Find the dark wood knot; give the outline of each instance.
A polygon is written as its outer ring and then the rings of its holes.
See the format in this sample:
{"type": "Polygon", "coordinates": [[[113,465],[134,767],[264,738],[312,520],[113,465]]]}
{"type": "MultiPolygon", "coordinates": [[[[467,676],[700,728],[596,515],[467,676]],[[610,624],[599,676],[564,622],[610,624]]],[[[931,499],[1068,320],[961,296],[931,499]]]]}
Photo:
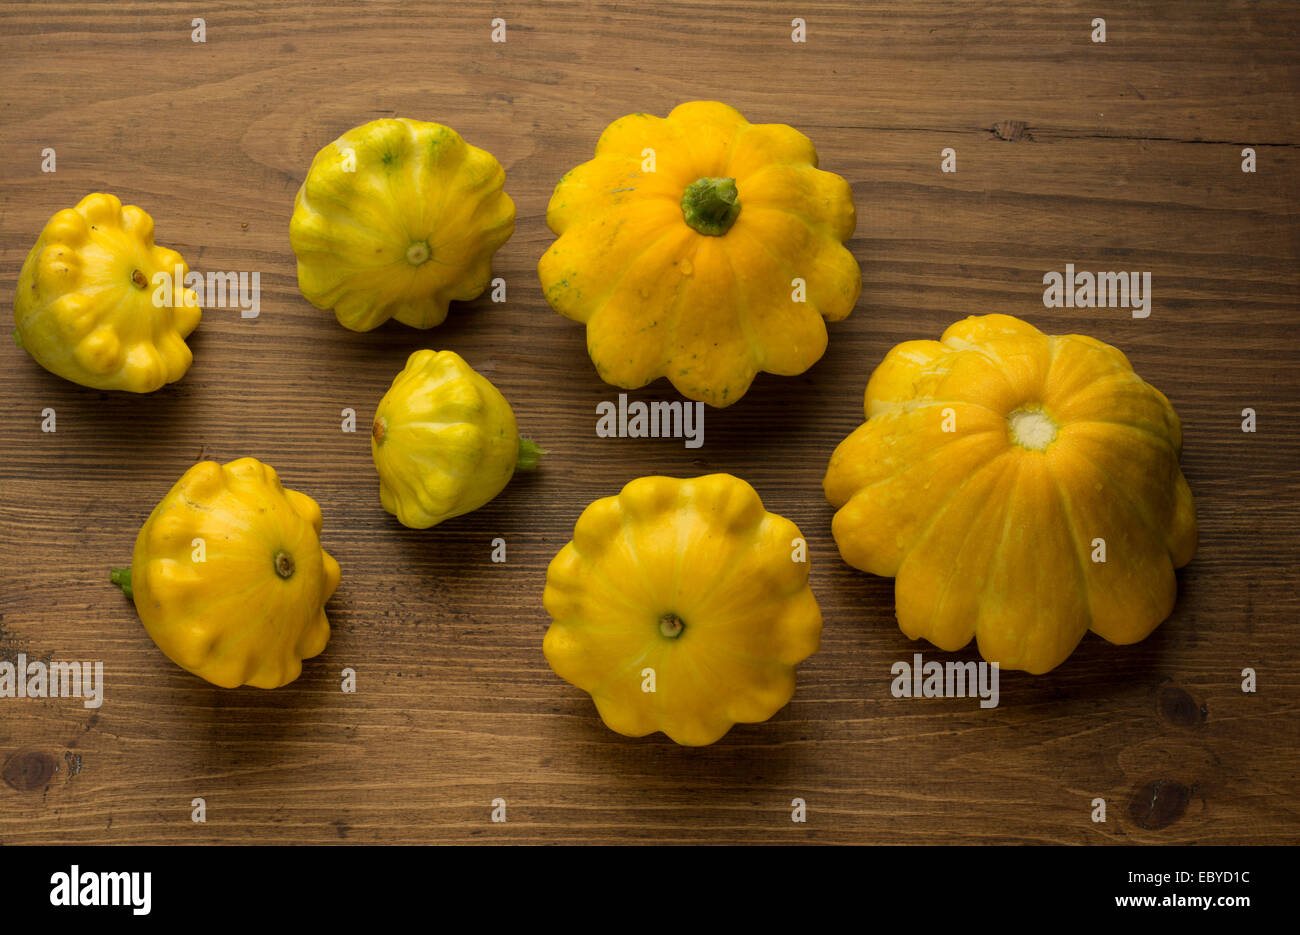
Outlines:
{"type": "Polygon", "coordinates": [[[1158,830],[1166,827],[1183,817],[1192,796],[1192,790],[1180,782],[1168,780],[1156,780],[1142,785],[1133,794],[1129,803],[1129,816],[1138,827],[1148,830],[1158,830]]]}
{"type": "Polygon", "coordinates": [[[46,753],[37,751],[30,751],[13,755],[6,762],[0,774],[8,785],[17,791],[34,791],[43,789],[48,785],[56,770],[57,765],[54,759],[46,753]]]}
{"type": "Polygon", "coordinates": [[[1194,726],[1204,722],[1208,714],[1207,708],[1197,702],[1186,690],[1175,684],[1166,684],[1160,689],[1157,702],[1158,713],[1169,723],[1179,726],[1194,726]]]}

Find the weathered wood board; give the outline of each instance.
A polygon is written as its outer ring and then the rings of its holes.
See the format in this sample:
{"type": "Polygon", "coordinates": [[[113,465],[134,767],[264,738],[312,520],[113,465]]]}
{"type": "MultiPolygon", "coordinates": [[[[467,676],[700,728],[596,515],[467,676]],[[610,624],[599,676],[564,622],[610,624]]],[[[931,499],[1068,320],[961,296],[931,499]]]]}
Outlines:
{"type": "MultiPolygon", "coordinates": [[[[22,261],[48,217],[92,191],[110,191],[154,215],[158,238],[199,269],[260,271],[260,316],[210,308],[191,342],[196,362],[183,381],[142,399],[87,390],[46,373],[9,341],[0,352],[0,657],[103,661],[106,695],[95,711],[75,699],[0,699],[0,843],[366,842],[1293,843],[1300,839],[1297,434],[1300,411],[1296,102],[1300,8],[1288,3],[937,3],[230,3],[203,4],[0,4],[0,305],[9,310],[22,261]],[[1184,420],[1184,470],[1197,499],[1202,539],[1172,618],[1141,645],[1115,648],[1092,636],[1050,676],[1003,673],[999,707],[983,711],[973,699],[894,699],[890,666],[931,648],[904,639],[893,619],[893,582],[857,573],[838,558],[820,482],[832,449],[859,421],[866,377],[895,342],[938,335],[956,318],[995,311],[1018,315],[1051,332],[1084,331],[1124,349],[1141,375],[1166,392],[1184,420]],[[589,156],[604,125],[633,110],[662,114],[689,99],[725,99],[755,121],[792,123],[815,140],[822,164],[853,184],[864,295],[820,362],[801,378],[760,377],[742,403],[707,415],[704,441],[597,438],[595,405],[618,397],[589,364],[582,329],[547,308],[534,267],[551,239],[543,215],[555,181],[589,156]],[[541,652],[544,570],[586,504],[642,474],[739,474],[806,533],[825,624],[822,650],[801,667],[798,694],[769,724],[740,726],[711,748],[679,749],[661,735],[632,741],[604,728],[587,696],[553,676],[541,652]],[[196,458],[265,460],[324,509],[324,544],[344,567],[328,649],[283,690],[217,690],[166,661],[108,578],[155,502],[196,458]],[[503,161],[519,224],[493,267],[508,283],[507,303],[466,302],[429,333],[391,324],[368,334],[349,333],[299,295],[287,231],[293,197],[316,150],[350,127],[384,115],[443,121],[503,161]],[[542,469],[477,512],[422,533],[401,528],[380,507],[365,425],[406,355],[423,346],[455,349],[502,388],[526,433],[551,450],[542,469]],[[1044,308],[1042,275],[1065,267],[1151,271],[1152,311],[1044,308]],[[489,561],[494,537],[507,540],[508,562],[489,561]],[[358,691],[340,692],[342,668],[356,669],[358,691]],[[1093,17],[1106,16],[1107,42],[1092,42],[1093,17]],[[807,21],[807,42],[791,42],[793,16],[807,21]],[[957,173],[939,170],[944,147],[956,150],[957,173]],[[491,42],[492,18],[506,20],[507,42],[491,42]],[[807,822],[791,822],[792,799],[807,801],[807,822]],[[507,822],[491,821],[493,799],[507,800],[507,822]],[[1257,172],[1242,172],[1243,147],[1256,150],[1257,172]],[[1242,432],[1242,409],[1256,410],[1257,432],[1242,432]],[[1258,692],[1241,691],[1246,667],[1257,670],[1258,692]],[[205,17],[206,42],[191,41],[196,15],[205,17]],[[55,410],[57,432],[42,432],[42,410],[55,410]],[[193,799],[206,800],[206,822],[192,822],[193,799]],[[1107,800],[1107,821],[1092,821],[1096,797],[1107,800]],[[363,429],[340,431],[349,406],[363,429]]],[[[633,398],[678,399],[663,380],[633,398]]]]}

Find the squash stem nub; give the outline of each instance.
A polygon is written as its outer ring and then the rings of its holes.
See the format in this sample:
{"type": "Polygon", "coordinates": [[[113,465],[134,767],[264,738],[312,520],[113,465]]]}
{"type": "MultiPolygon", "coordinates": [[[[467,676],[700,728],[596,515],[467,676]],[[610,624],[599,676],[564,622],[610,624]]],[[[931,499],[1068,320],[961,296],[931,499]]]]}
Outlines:
{"type": "Polygon", "coordinates": [[[687,187],[680,202],[685,222],[697,232],[709,236],[721,236],[727,233],[737,218],[741,208],[734,178],[701,177],[687,187]]]}
{"type": "Polygon", "coordinates": [[[405,255],[407,262],[413,266],[419,266],[426,262],[430,259],[431,253],[428,243],[424,241],[412,243],[408,248],[405,255]]]}
{"type": "Polygon", "coordinates": [[[114,568],[110,570],[110,581],[121,588],[126,597],[133,599],[132,576],[132,571],[130,567],[123,568],[114,568]]]}
{"type": "Polygon", "coordinates": [[[669,613],[660,618],[659,625],[659,631],[665,638],[675,639],[679,637],[683,631],[685,627],[684,621],[675,613],[669,613]]]}
{"type": "Polygon", "coordinates": [[[1028,450],[1045,451],[1055,440],[1058,434],[1059,426],[1045,411],[1036,407],[1025,407],[1012,412],[1007,418],[1010,436],[1013,443],[1028,450]]]}
{"type": "Polygon", "coordinates": [[[296,569],[296,565],[292,555],[285,551],[281,550],[274,556],[274,566],[276,573],[281,579],[288,580],[294,575],[296,569]]]}
{"type": "Polygon", "coordinates": [[[521,438],[519,440],[519,448],[515,468],[519,471],[534,471],[538,466],[542,455],[549,453],[530,439],[521,438]]]}

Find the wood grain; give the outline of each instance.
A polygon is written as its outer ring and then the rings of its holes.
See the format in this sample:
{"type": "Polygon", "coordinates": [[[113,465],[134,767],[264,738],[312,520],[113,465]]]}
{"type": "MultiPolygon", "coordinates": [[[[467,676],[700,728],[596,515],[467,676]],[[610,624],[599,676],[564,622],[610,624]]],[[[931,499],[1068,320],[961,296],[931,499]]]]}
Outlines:
{"type": "MultiPolygon", "coordinates": [[[[261,317],[210,309],[192,342],[196,363],[182,382],[143,399],[95,392],[53,378],[10,344],[0,350],[0,655],[105,662],[104,707],[89,712],[77,700],[0,700],[0,843],[358,842],[1293,843],[1300,841],[1297,436],[1300,415],[1296,100],[1300,9],[1284,2],[1082,3],[736,3],[80,3],[0,4],[0,303],[9,308],[21,263],[48,216],[95,190],[111,191],[155,215],[158,238],[202,270],[260,270],[261,317]],[[819,483],[833,446],[859,422],[865,379],[891,345],[992,310],[1016,314],[1052,332],[1082,331],[1118,345],[1179,410],[1203,538],[1172,617],[1145,643],[1119,649],[1089,635],[1069,662],[1044,678],[1005,673],[996,710],[963,699],[899,700],[890,696],[890,665],[928,647],[905,640],[893,620],[892,582],[858,573],[838,560],[819,483]],[[597,439],[594,405],[617,394],[594,375],[579,327],[548,310],[536,278],[550,190],[615,117],[699,98],[727,100],[753,120],[797,125],[856,192],[863,297],[819,364],[801,378],[760,377],[741,404],[708,414],[703,449],[668,440],[597,439]],[[736,472],[809,536],[814,588],[826,618],[822,650],[802,667],[796,699],[768,724],[740,726],[710,749],[679,749],[660,736],[630,741],[604,728],[586,696],[552,675],[541,653],[544,569],[584,506],[638,475],[736,472]],[[325,510],[324,543],[344,567],[328,649],[284,690],[216,690],[165,661],[107,578],[154,503],[195,459],[263,458],[325,510]],[[287,231],[293,196],[315,151],[350,127],[386,114],[442,121],[501,158],[518,212],[517,233],[495,258],[510,301],[465,303],[430,333],[392,325],[357,336],[299,296],[287,231]],[[424,533],[402,529],[380,508],[366,434],[340,432],[340,410],[353,406],[362,425],[409,352],[425,346],[454,348],[502,388],[526,433],[552,451],[543,468],[481,510],[424,533]],[[1079,269],[1152,271],[1153,314],[1044,309],[1041,276],[1072,261],[1079,269]],[[343,666],[357,668],[359,692],[338,691],[343,666]],[[489,562],[490,539],[508,540],[508,563],[489,562]],[[808,20],[808,43],[789,41],[793,15],[808,20]],[[1088,40],[1095,15],[1107,16],[1108,42],[1088,40]],[[943,147],[957,149],[958,173],[938,171],[943,147]],[[993,131],[1002,120],[1025,124],[1013,143],[993,131]],[[1240,171],[1242,146],[1257,149],[1258,173],[1240,171]],[[509,23],[505,45],[488,41],[494,16],[509,23]],[[1241,669],[1258,669],[1259,692],[1241,692],[1241,669]],[[207,19],[207,43],[190,41],[191,17],[207,19]],[[808,801],[808,823],[790,822],[792,798],[808,801]],[[57,410],[57,434],[40,432],[42,408],[57,410]],[[1258,410],[1257,433],[1240,431],[1242,408],[1258,410]],[[192,798],[207,799],[207,823],[190,821],[192,798]],[[40,172],[40,151],[56,149],[57,173],[40,172]],[[1093,797],[1107,799],[1108,821],[1090,821],[1093,797]],[[489,821],[496,797],[508,801],[507,823],[489,821]]],[[[677,398],[662,380],[634,398],[677,398]]]]}

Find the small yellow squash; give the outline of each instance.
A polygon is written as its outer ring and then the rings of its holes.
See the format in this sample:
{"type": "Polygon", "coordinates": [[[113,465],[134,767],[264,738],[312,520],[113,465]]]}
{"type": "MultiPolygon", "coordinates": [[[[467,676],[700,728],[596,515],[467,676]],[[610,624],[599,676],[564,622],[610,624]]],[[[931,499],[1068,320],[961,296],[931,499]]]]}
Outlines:
{"type": "Polygon", "coordinates": [[[714,101],[678,105],[666,119],[637,113],[618,119],[602,133],[593,158],[562,177],[548,205],[547,224],[559,236],[538,263],[546,300],[563,316],[586,324],[588,353],[605,382],[632,389],[665,375],[684,396],[721,407],[740,400],[759,371],[792,376],[804,372],[822,356],[828,343],[825,322],[843,319],[852,311],[862,286],[859,265],[843,244],[855,230],[856,218],[851,189],[842,177],[817,168],[817,153],[807,136],[782,124],[751,124],[732,107],[714,101]]]}
{"type": "Polygon", "coordinates": [[[191,467],[152,512],[137,536],[131,569],[115,569],[111,578],[132,598],[149,635],[174,663],[214,684],[229,688],[245,684],[268,689],[285,685],[300,676],[302,660],[321,653],[331,633],[323,606],[340,583],[340,566],[320,545],[322,514],[316,502],[304,494],[283,488],[274,469],[252,458],[243,458],[223,465],[207,460],[191,467]]]}
{"type": "Polygon", "coordinates": [[[543,451],[533,441],[519,438],[514,413],[501,393],[454,352],[422,350],[413,353],[378,405],[372,428],[371,452],[379,474],[381,505],[407,527],[423,529],[482,507],[500,493],[517,470],[534,470],[543,451]]]}
{"type": "Polygon", "coordinates": [[[193,357],[184,339],[195,329],[202,315],[196,294],[183,286],[188,267],[178,252],[154,244],[154,221],[145,211],[133,205],[124,206],[114,194],[89,194],[73,208],[58,211],[45,226],[22,267],[15,296],[16,339],[40,366],[67,380],[96,389],[147,393],[180,379],[190,367],[193,357]]]}
{"type": "Polygon", "coordinates": [[[319,308],[333,309],[340,324],[354,331],[370,331],[390,319],[424,330],[445,321],[450,300],[470,300],[484,291],[490,282],[492,255],[514,232],[515,205],[503,191],[504,169],[490,153],[466,143],[454,130],[440,124],[403,119],[380,119],[353,129],[318,152],[296,197],[290,232],[302,295],[319,308]]]}
{"type": "Polygon", "coordinates": [[[1198,544],[1193,498],[1179,466],[1182,437],[1179,419],[1163,393],[1140,380],[1120,350],[1082,335],[1050,336],[1009,315],[989,315],[956,322],[939,341],[910,341],[893,348],[875,371],[866,390],[866,422],[837,447],[823,483],[836,512],[833,534],[846,563],[874,574],[895,577],[896,613],[902,632],[953,652],[975,638],[983,657],[1004,667],[1043,674],[1065,660],[1089,629],[1117,645],[1140,641],[1171,613],[1176,595],[1175,569],[1190,561],[1198,544]]]}
{"type": "Polygon", "coordinates": [[[590,694],[606,726],[633,737],[661,731],[680,745],[707,745],[721,738],[735,723],[764,722],[790,701],[796,687],[795,666],[818,649],[822,617],[808,582],[809,568],[800,531],[791,521],[766,511],[756,491],[744,481],[723,473],[688,480],[647,476],[628,483],[618,495],[591,503],[575,525],[574,537],[549,564],[543,603],[553,620],[544,638],[544,653],[557,675],[590,694]]]}

